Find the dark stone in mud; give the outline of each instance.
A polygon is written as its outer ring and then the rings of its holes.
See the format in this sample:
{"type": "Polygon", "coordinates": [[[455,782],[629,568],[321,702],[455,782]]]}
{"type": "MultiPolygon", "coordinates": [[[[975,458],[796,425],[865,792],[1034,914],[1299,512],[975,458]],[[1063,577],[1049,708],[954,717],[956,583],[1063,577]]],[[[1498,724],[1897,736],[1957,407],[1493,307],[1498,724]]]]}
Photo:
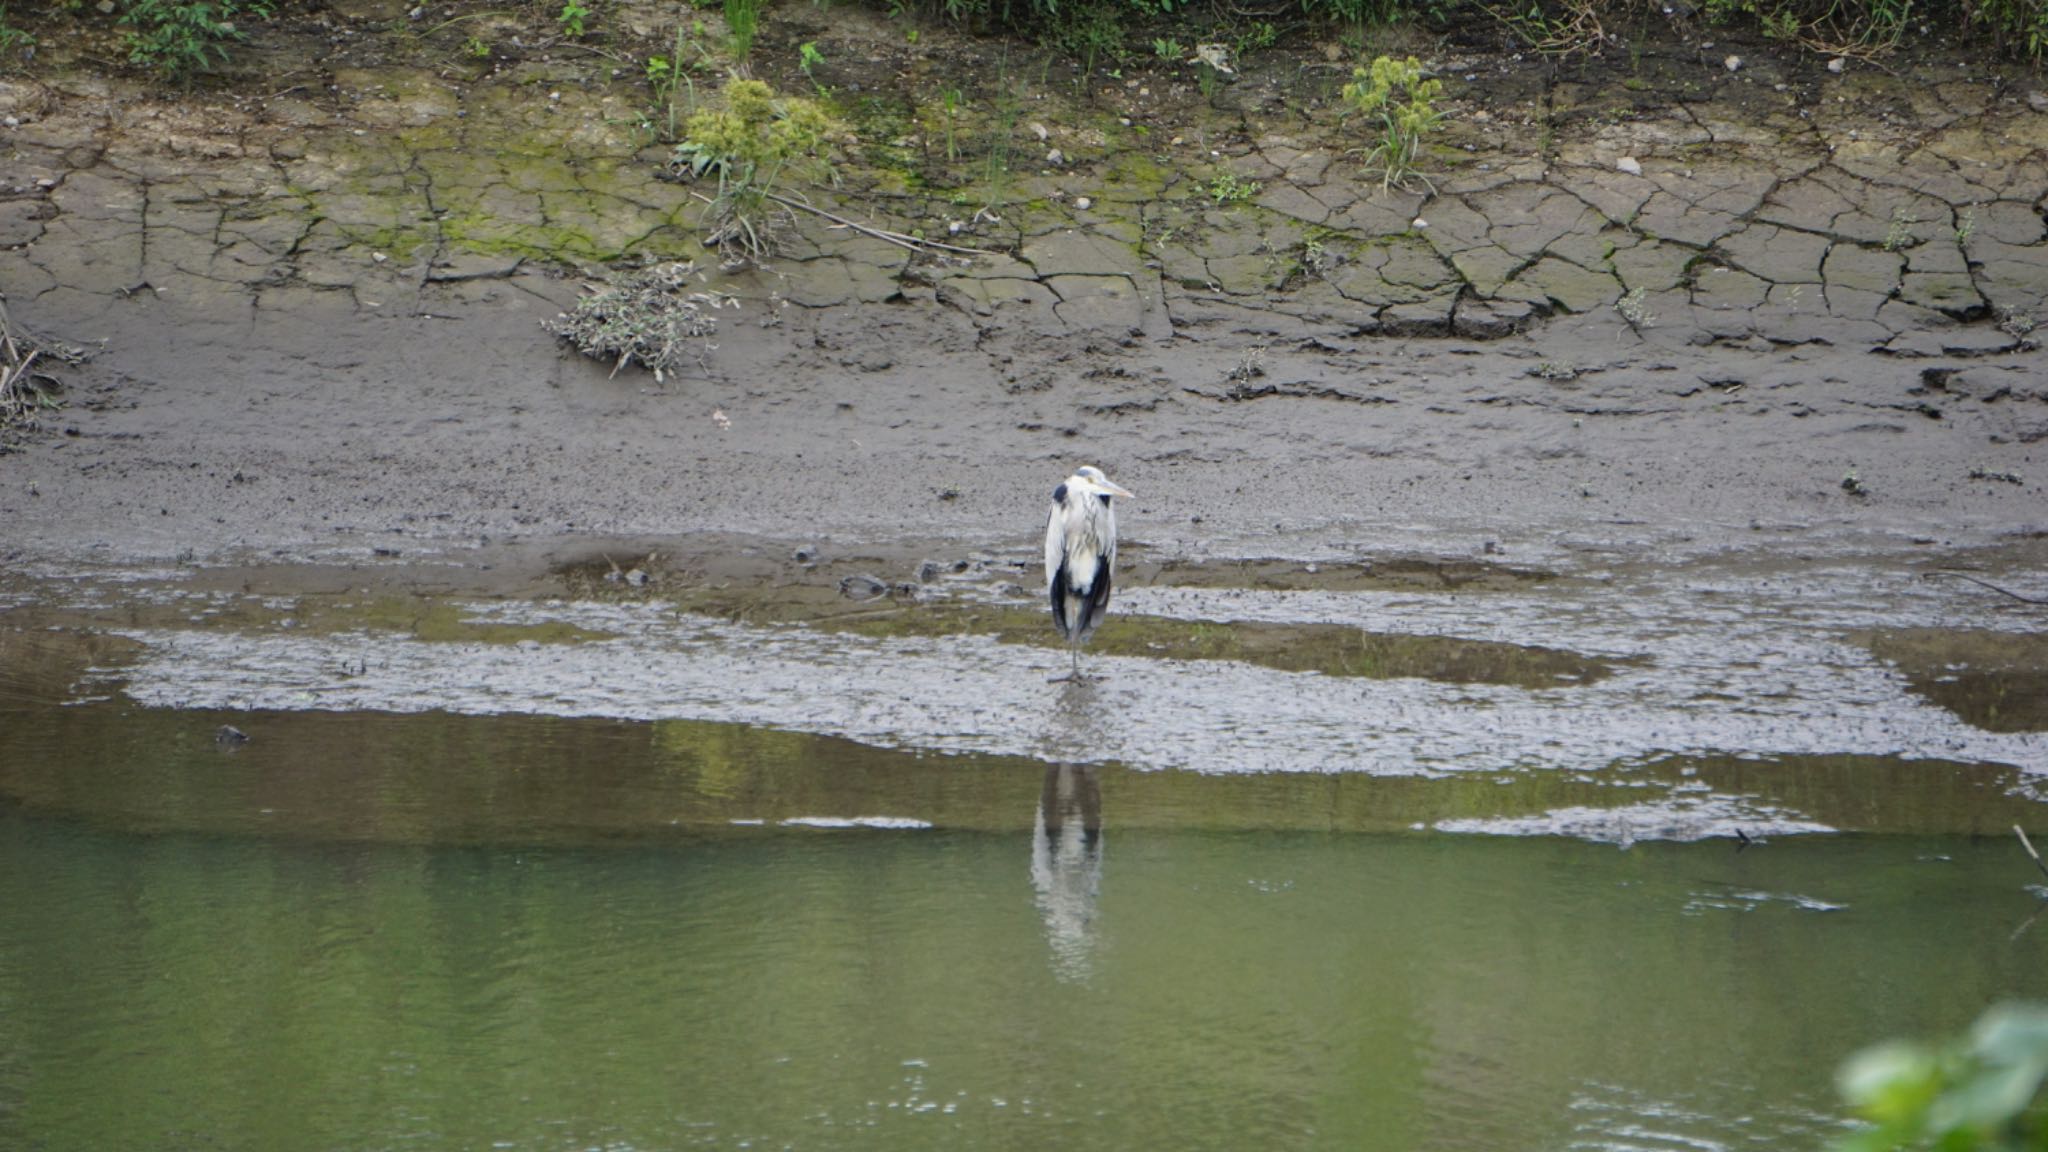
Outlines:
{"type": "Polygon", "coordinates": [[[1451,329],[1455,335],[1472,339],[1489,340],[1500,339],[1521,331],[1540,314],[1536,306],[1528,302],[1508,300],[1498,300],[1487,302],[1464,301],[1456,308],[1451,329]]]}
{"type": "Polygon", "coordinates": [[[230,725],[223,725],[215,732],[215,740],[217,744],[225,748],[238,747],[248,742],[249,738],[247,734],[230,725]]]}

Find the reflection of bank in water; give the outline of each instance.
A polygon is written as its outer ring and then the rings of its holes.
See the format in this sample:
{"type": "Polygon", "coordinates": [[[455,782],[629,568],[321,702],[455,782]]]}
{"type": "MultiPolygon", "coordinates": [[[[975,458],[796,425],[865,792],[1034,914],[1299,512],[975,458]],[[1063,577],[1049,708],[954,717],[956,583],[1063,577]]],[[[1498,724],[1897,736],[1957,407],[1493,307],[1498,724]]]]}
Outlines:
{"type": "Polygon", "coordinates": [[[1031,877],[1051,949],[1055,972],[1064,979],[1085,980],[1090,974],[1095,941],[1095,918],[1100,886],[1102,850],[1099,770],[1093,765],[1051,764],[1046,767],[1034,831],[1031,864],[1031,877]]]}

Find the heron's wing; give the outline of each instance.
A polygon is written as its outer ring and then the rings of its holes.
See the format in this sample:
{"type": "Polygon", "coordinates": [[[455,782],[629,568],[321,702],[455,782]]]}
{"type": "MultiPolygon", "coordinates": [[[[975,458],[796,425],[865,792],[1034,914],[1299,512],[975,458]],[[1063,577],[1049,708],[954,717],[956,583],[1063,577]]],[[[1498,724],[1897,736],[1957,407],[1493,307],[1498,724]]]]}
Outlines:
{"type": "Polygon", "coordinates": [[[1056,625],[1063,635],[1069,633],[1067,610],[1069,583],[1065,554],[1067,541],[1066,508],[1060,497],[1066,493],[1064,484],[1055,494],[1048,521],[1045,543],[1045,557],[1047,588],[1056,625]]]}
{"type": "Polygon", "coordinates": [[[1046,530],[1044,550],[1045,574],[1048,587],[1053,583],[1056,574],[1064,560],[1065,542],[1064,504],[1056,499],[1051,507],[1046,530]]]}
{"type": "Polygon", "coordinates": [[[1086,597],[1079,628],[1082,633],[1090,633],[1097,627],[1105,615],[1110,599],[1113,580],[1113,570],[1110,557],[1106,554],[1098,559],[1094,577],[1086,597]]]}
{"type": "Polygon", "coordinates": [[[1049,597],[1054,620],[1059,631],[1064,635],[1069,636],[1073,635],[1068,614],[1068,602],[1072,599],[1066,566],[1063,561],[1055,570],[1049,586],[1049,597]]]}

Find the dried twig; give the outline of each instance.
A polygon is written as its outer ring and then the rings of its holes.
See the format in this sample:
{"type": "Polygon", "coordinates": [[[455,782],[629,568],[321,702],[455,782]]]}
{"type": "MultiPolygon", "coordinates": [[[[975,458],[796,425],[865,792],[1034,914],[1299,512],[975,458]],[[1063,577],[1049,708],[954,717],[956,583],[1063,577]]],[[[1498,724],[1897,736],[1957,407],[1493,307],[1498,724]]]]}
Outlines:
{"type": "Polygon", "coordinates": [[[2024,603],[2035,605],[2048,605],[2048,599],[2027,596],[2010,590],[1988,581],[1968,574],[1951,570],[1938,570],[1923,574],[1924,579],[1947,577],[1963,580],[1983,587],[2024,603]]]}

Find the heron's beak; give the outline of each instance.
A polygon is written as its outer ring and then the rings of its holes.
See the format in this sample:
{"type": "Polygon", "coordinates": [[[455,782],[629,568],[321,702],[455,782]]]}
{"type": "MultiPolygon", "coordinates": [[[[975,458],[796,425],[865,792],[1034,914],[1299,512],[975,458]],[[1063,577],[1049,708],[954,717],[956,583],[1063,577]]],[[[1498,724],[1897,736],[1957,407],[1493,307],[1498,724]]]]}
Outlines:
{"type": "Polygon", "coordinates": [[[1111,481],[1104,480],[1098,485],[1107,495],[1130,499],[1135,499],[1134,494],[1111,481]]]}

